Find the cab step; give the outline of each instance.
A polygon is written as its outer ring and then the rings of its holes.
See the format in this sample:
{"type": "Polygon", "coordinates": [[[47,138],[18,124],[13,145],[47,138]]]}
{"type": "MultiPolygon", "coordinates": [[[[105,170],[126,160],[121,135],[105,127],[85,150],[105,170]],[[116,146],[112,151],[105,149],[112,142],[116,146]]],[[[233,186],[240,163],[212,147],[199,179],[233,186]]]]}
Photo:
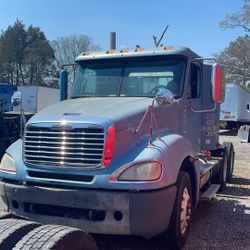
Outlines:
{"type": "Polygon", "coordinates": [[[218,184],[212,184],[201,196],[200,200],[203,201],[208,201],[216,194],[220,187],[220,185],[218,184]]]}

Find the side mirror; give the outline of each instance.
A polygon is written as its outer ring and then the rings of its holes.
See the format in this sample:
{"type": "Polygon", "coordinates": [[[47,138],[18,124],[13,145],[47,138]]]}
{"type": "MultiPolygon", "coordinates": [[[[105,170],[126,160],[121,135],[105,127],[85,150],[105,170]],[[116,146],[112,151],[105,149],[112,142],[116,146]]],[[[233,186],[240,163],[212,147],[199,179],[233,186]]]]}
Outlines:
{"type": "Polygon", "coordinates": [[[174,94],[168,89],[164,88],[160,88],[155,98],[155,99],[157,103],[160,107],[168,107],[172,105],[174,101],[174,94]]]}
{"type": "Polygon", "coordinates": [[[60,75],[60,100],[62,101],[67,99],[68,97],[68,72],[65,70],[61,70],[60,75]]]}
{"type": "Polygon", "coordinates": [[[225,95],[225,89],[224,72],[224,68],[223,66],[218,64],[219,63],[216,63],[212,65],[212,80],[211,78],[212,84],[212,98],[214,103],[221,103],[224,101],[225,95]]]}
{"type": "Polygon", "coordinates": [[[11,99],[12,105],[17,107],[17,106],[21,105],[22,99],[22,95],[20,91],[18,91],[14,93],[11,99]]]}

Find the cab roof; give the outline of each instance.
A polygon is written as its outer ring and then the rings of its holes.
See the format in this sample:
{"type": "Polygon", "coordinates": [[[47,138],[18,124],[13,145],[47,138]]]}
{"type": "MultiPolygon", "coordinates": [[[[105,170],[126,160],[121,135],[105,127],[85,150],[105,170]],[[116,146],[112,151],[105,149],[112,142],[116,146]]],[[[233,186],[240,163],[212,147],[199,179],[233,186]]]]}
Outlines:
{"type": "Polygon", "coordinates": [[[180,55],[193,58],[195,57],[199,57],[198,55],[188,48],[187,47],[173,46],[164,46],[166,47],[155,48],[151,49],[137,48],[133,50],[131,49],[114,50],[102,51],[88,52],[84,52],[77,57],[75,61],[77,62],[80,61],[85,60],[106,59],[116,58],[129,57],[140,57],[145,56],[166,55],[180,55]]]}

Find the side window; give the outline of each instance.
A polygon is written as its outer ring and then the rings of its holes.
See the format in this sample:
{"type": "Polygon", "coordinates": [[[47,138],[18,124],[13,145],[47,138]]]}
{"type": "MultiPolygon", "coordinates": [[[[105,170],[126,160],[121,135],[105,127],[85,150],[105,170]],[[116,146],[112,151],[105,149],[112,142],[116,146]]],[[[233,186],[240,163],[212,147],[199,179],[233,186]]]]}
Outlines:
{"type": "Polygon", "coordinates": [[[201,78],[201,69],[198,65],[193,63],[192,65],[191,63],[191,71],[189,83],[188,88],[188,98],[190,99],[194,98],[198,98],[200,96],[201,78]]]}

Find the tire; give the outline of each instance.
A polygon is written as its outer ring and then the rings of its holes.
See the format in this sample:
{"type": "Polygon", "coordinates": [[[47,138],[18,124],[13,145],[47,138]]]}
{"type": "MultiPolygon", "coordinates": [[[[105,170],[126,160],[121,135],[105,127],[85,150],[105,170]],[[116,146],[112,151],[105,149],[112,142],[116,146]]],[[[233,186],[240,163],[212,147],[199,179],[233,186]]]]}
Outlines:
{"type": "Polygon", "coordinates": [[[29,250],[33,249],[40,250],[38,249],[45,250],[98,250],[94,240],[90,235],[79,229],[64,226],[56,225],[45,225],[37,228],[30,232],[19,241],[13,249],[14,250],[29,250]]]}
{"type": "Polygon", "coordinates": [[[10,212],[0,212],[0,220],[10,218],[12,218],[12,213],[10,212]]]}
{"type": "Polygon", "coordinates": [[[225,188],[227,179],[228,169],[228,152],[226,147],[220,149],[220,155],[223,157],[219,166],[218,171],[217,169],[211,180],[213,184],[219,184],[220,186],[219,192],[220,191],[221,191],[225,188]]]}
{"type": "Polygon", "coordinates": [[[232,143],[228,143],[230,144],[229,146],[228,153],[229,151],[228,156],[228,160],[227,175],[227,182],[231,183],[234,169],[234,163],[235,155],[234,148],[232,143]]]}
{"type": "Polygon", "coordinates": [[[0,220],[0,249],[3,250],[8,250],[12,249],[15,245],[25,234],[39,226],[40,226],[40,224],[35,222],[23,220],[15,219],[4,219],[0,220]]]}
{"type": "Polygon", "coordinates": [[[162,244],[166,245],[172,249],[181,249],[186,242],[189,230],[190,224],[191,213],[192,195],[191,183],[189,175],[186,172],[180,171],[177,181],[177,191],[176,198],[173,210],[169,227],[165,232],[160,235],[160,240],[162,244]]]}

